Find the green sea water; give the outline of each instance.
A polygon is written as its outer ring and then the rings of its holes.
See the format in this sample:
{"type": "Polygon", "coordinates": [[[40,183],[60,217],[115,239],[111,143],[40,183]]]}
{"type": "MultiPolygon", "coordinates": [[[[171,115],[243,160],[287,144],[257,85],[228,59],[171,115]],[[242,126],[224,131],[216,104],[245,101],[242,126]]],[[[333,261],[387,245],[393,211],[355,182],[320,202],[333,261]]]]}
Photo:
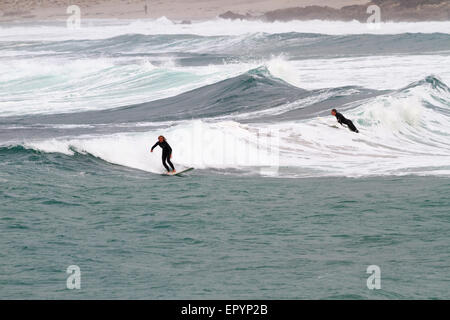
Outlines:
{"type": "Polygon", "coordinates": [[[217,174],[209,171],[195,170],[183,177],[168,177],[112,165],[90,156],[78,155],[46,154],[18,148],[1,152],[0,169],[0,299],[353,299],[449,299],[449,275],[450,179],[443,177],[397,176],[354,178],[311,178],[297,179],[217,174]],[[378,265],[381,271],[381,290],[369,290],[366,283],[370,274],[366,273],[368,265],[378,265]],[[76,264],[81,270],[81,289],[68,290],[66,268],[76,264]]]}

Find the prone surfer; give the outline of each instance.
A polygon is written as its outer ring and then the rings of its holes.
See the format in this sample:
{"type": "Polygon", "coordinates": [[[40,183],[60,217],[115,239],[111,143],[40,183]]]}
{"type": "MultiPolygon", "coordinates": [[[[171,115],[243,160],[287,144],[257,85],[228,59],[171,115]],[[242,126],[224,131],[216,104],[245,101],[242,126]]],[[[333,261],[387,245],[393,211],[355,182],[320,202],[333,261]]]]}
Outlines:
{"type": "Polygon", "coordinates": [[[167,162],[170,166],[172,170],[173,173],[176,173],[174,166],[170,160],[172,156],[172,149],[164,136],[159,136],[157,141],[153,146],[150,151],[153,152],[153,150],[156,146],[160,146],[162,149],[162,162],[168,173],[169,172],[171,171],[169,167],[166,163],[167,162]]]}
{"type": "Polygon", "coordinates": [[[342,125],[344,124],[348,126],[349,130],[350,130],[356,133],[359,133],[358,129],[356,128],[351,120],[347,119],[340,113],[335,109],[332,109],[331,112],[332,115],[336,117],[337,121],[342,125]]]}

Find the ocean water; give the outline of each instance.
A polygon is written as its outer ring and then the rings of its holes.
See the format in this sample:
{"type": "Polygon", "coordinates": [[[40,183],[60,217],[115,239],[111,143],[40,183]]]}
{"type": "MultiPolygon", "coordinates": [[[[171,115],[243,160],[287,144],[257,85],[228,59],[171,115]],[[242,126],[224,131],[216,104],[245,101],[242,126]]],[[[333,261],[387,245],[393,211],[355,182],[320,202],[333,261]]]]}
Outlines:
{"type": "Polygon", "coordinates": [[[449,22],[387,23],[374,30],[355,22],[306,22],[272,23],[217,20],[183,25],[164,19],[137,21],[84,21],[80,30],[68,30],[63,22],[15,23],[0,26],[0,299],[445,299],[449,299],[450,229],[450,26],[449,22]],[[152,154],[148,151],[162,133],[173,147],[173,161],[178,170],[193,166],[195,170],[181,177],[165,177],[159,148],[152,154]],[[342,111],[361,130],[358,135],[338,126],[329,113],[333,107],[342,111]],[[81,269],[81,289],[68,290],[66,269],[73,264],[81,269]],[[374,265],[381,269],[381,289],[369,290],[367,267],[374,265]]]}

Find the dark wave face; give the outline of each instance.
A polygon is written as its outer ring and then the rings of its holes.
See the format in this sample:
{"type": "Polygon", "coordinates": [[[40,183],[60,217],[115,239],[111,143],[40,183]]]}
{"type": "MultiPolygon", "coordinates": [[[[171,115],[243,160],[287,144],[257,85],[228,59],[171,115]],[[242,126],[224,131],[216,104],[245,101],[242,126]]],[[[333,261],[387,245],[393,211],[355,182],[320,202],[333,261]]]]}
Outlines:
{"type": "Polygon", "coordinates": [[[80,134],[104,132],[109,124],[111,130],[115,133],[114,124],[124,125],[119,129],[123,131],[127,124],[135,129],[133,125],[138,122],[159,122],[198,119],[209,119],[225,117],[231,120],[241,119],[243,123],[263,121],[273,122],[277,121],[310,119],[316,116],[328,114],[331,105],[344,105],[361,101],[387,92],[355,87],[351,86],[336,88],[313,90],[306,90],[291,85],[278,78],[273,77],[266,68],[258,68],[239,76],[197,89],[169,98],[145,103],[106,110],[46,115],[13,116],[0,118],[0,126],[9,128],[1,131],[4,136],[11,135],[13,126],[18,127],[23,137],[26,133],[31,138],[43,131],[45,137],[52,135],[64,135],[68,132],[80,134]],[[83,127],[50,129],[56,125],[86,125],[83,127]],[[284,111],[272,115],[269,110],[286,107],[284,111]],[[269,111],[266,115],[263,111],[269,111]]]}

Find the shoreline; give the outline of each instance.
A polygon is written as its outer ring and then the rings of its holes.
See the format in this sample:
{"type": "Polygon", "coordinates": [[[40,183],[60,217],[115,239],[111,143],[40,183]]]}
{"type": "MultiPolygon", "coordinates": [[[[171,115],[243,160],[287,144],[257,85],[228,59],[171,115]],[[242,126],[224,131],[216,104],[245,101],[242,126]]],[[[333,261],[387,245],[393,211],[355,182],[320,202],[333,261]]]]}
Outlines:
{"type": "Polygon", "coordinates": [[[244,4],[237,0],[229,0],[226,4],[219,0],[175,0],[171,1],[145,0],[21,0],[19,7],[13,0],[6,0],[0,4],[0,23],[15,22],[54,21],[67,19],[71,14],[66,12],[70,5],[77,5],[80,9],[81,19],[116,19],[123,20],[154,19],[165,17],[170,20],[185,23],[210,20],[220,18],[235,20],[257,20],[269,22],[279,21],[281,22],[297,20],[359,21],[365,23],[370,15],[366,9],[371,5],[377,5],[380,9],[381,22],[412,22],[435,21],[450,21],[450,2],[445,0],[324,0],[320,1],[308,0],[247,0],[244,4]]]}
{"type": "MultiPolygon", "coordinates": [[[[237,0],[229,0],[225,3],[221,0],[124,0],[20,0],[18,5],[12,0],[5,0],[0,3],[0,22],[15,21],[49,20],[66,19],[69,15],[66,11],[69,6],[76,5],[81,9],[81,18],[92,19],[142,19],[146,18],[153,19],[164,16],[171,20],[188,21],[194,20],[199,21],[213,19],[229,11],[239,14],[257,16],[262,15],[270,11],[300,6],[304,7],[316,4],[318,0],[248,0],[244,2],[237,0]]],[[[348,4],[357,5],[366,3],[370,0],[319,0],[320,4],[338,9],[348,4]]]]}

